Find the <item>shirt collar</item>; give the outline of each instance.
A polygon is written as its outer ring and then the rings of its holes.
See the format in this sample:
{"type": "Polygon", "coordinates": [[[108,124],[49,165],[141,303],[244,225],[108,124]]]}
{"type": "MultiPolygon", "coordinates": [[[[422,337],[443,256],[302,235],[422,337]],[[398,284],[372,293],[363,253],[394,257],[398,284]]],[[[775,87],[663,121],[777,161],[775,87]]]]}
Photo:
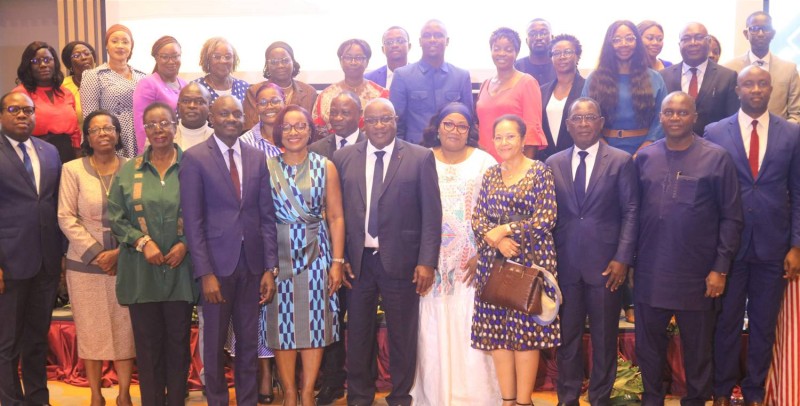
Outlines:
{"type": "MultiPolygon", "coordinates": [[[[699,64],[695,67],[698,71],[697,73],[698,75],[704,73],[706,70],[710,59],[706,59],[705,61],[699,64]]],[[[684,62],[682,62],[682,72],[684,75],[689,73],[689,69],[693,68],[684,62]]]]}
{"type": "Polygon", "coordinates": [[[382,149],[378,149],[371,144],[371,142],[367,141],[367,148],[366,152],[368,157],[372,154],[373,154],[377,151],[384,151],[386,152],[386,156],[391,156],[396,143],[396,137],[391,143],[382,149]]]}
{"type": "MultiPolygon", "coordinates": [[[[6,138],[12,147],[18,150],[19,148],[18,146],[20,142],[16,140],[12,139],[12,138],[5,134],[3,134],[6,138]]],[[[22,142],[26,147],[27,149],[31,149],[34,147],[30,136],[29,136],[27,140],[23,142],[22,142]]]]}
{"type": "MultiPolygon", "coordinates": [[[[432,69],[437,69],[432,66],[423,59],[422,58],[419,62],[419,66],[422,72],[425,73],[432,69]]],[[[439,69],[446,73],[449,72],[449,67],[448,63],[444,62],[443,62],[441,66],[438,69],[439,69]]]]}
{"type": "Polygon", "coordinates": [[[580,157],[577,152],[584,151],[588,152],[587,158],[591,156],[592,157],[596,157],[599,150],[599,145],[600,143],[599,139],[597,142],[588,148],[584,150],[582,150],[576,146],[573,149],[573,157],[577,157],[580,158],[580,157]]]}
{"type": "Polygon", "coordinates": [[[214,134],[213,136],[216,143],[220,150],[223,154],[227,154],[228,149],[233,149],[240,157],[241,155],[241,150],[240,141],[238,138],[235,142],[232,147],[229,147],[224,143],[214,134]]]}
{"type": "Polygon", "coordinates": [[[342,139],[346,139],[347,141],[347,146],[352,145],[356,143],[358,137],[359,129],[356,129],[354,132],[349,135],[345,137],[340,136],[338,135],[334,135],[337,149],[338,149],[342,139]]]}
{"type": "Polygon", "coordinates": [[[740,127],[751,127],[753,120],[758,120],[760,126],[766,125],[769,120],[769,110],[765,111],[761,116],[757,117],[752,117],[747,114],[740,108],[738,114],[738,120],[740,127]]]}
{"type": "Polygon", "coordinates": [[[751,65],[755,64],[756,61],[760,60],[764,61],[765,65],[769,65],[771,61],[771,52],[769,52],[762,58],[760,58],[755,55],[749,49],[748,54],[748,58],[751,65]]]}
{"type": "MultiPolygon", "coordinates": [[[[152,146],[148,145],[143,154],[137,157],[135,162],[135,166],[137,170],[142,170],[145,165],[152,166],[150,158],[152,151],[152,146]]],[[[182,150],[179,145],[173,144],[176,151],[175,162],[174,164],[180,164],[182,156],[182,150]]]]}

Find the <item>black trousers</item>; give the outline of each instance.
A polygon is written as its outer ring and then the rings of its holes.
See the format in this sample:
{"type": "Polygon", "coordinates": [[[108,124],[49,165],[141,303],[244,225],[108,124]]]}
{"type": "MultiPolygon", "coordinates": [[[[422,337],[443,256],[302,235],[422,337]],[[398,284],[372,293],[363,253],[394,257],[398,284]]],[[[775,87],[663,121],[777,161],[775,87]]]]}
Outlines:
{"type": "Polygon", "coordinates": [[[192,304],[184,301],[170,301],[133,304],[129,305],[129,309],[134,335],[138,373],[143,406],[161,406],[167,404],[171,406],[184,405],[187,387],[190,362],[190,336],[192,304]]]}

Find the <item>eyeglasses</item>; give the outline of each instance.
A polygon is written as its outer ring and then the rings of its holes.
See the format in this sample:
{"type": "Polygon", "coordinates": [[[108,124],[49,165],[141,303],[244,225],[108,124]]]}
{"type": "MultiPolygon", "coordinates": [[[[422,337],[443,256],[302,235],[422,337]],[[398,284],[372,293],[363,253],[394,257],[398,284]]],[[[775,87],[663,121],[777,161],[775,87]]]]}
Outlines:
{"type": "Polygon", "coordinates": [[[220,62],[218,61],[228,62],[232,61],[234,59],[234,55],[230,54],[226,54],[222,55],[218,54],[212,54],[211,57],[213,61],[220,62]]]}
{"type": "Polygon", "coordinates": [[[76,52],[72,54],[71,53],[71,58],[74,59],[79,59],[82,57],[91,57],[94,55],[88,50],[81,52],[76,52]]]}
{"type": "Polygon", "coordinates": [[[92,127],[91,129],[90,127],[88,131],[90,135],[97,135],[101,133],[110,134],[115,134],[116,132],[116,127],[112,126],[108,125],[110,126],[96,127],[92,127]]]}
{"type": "Polygon", "coordinates": [[[6,109],[7,112],[13,115],[17,115],[21,112],[26,116],[32,116],[35,112],[35,107],[27,106],[7,106],[6,109]]]}
{"type": "Polygon", "coordinates": [[[43,57],[41,58],[32,58],[29,62],[33,65],[38,65],[42,63],[45,64],[49,64],[54,61],[54,58],[50,57],[43,57]]]}
{"type": "Polygon", "coordinates": [[[746,27],[750,33],[755,34],[759,32],[765,33],[769,33],[773,30],[771,25],[753,25],[753,26],[746,27]]]}
{"type": "Polygon", "coordinates": [[[545,38],[549,36],[550,36],[550,32],[546,30],[541,30],[543,31],[530,31],[527,33],[528,37],[533,38],[545,38]]]}
{"type": "Polygon", "coordinates": [[[709,36],[704,34],[698,34],[694,35],[687,35],[680,38],[680,42],[683,43],[689,43],[693,42],[700,43],[704,41],[708,40],[709,36]]]}
{"type": "Polygon", "coordinates": [[[343,62],[352,63],[362,63],[368,59],[366,56],[361,55],[355,56],[344,55],[340,58],[343,62]]]}
{"type": "Polygon", "coordinates": [[[268,65],[273,66],[286,65],[290,65],[292,61],[292,59],[288,57],[283,57],[285,58],[281,58],[269,59],[267,61],[268,65]]]}
{"type": "Polygon", "coordinates": [[[600,117],[600,116],[593,114],[588,114],[584,115],[573,115],[568,118],[568,120],[574,124],[580,124],[584,122],[593,123],[597,121],[600,117]]]}
{"type": "Polygon", "coordinates": [[[612,45],[616,45],[615,46],[623,44],[635,44],[636,42],[636,36],[632,35],[627,35],[624,37],[620,37],[616,36],[611,39],[612,45]]]}
{"type": "Polygon", "coordinates": [[[155,131],[156,129],[161,130],[163,130],[167,128],[176,124],[175,122],[167,120],[163,120],[163,121],[152,123],[145,123],[144,126],[145,131],[155,131]]]}
{"type": "Polygon", "coordinates": [[[440,32],[435,32],[433,33],[427,32],[421,34],[421,38],[425,40],[429,40],[434,39],[440,40],[445,38],[445,34],[440,32]]]}
{"type": "Polygon", "coordinates": [[[668,118],[672,118],[676,116],[680,118],[685,118],[690,116],[693,114],[689,111],[687,110],[677,110],[679,111],[671,110],[665,110],[660,113],[663,117],[668,118]]]}
{"type": "Polygon", "coordinates": [[[388,116],[374,117],[364,117],[364,123],[368,125],[375,126],[380,122],[382,124],[387,125],[396,121],[397,116],[392,116],[386,115],[388,116]]]}
{"type": "Polygon", "coordinates": [[[551,57],[556,59],[559,58],[563,57],[568,58],[573,56],[576,55],[576,51],[572,49],[566,49],[562,51],[552,51],[551,53],[551,57]]]}
{"type": "Polygon", "coordinates": [[[650,42],[662,43],[664,38],[663,36],[654,35],[650,34],[652,35],[647,35],[643,37],[645,39],[650,42]]]}
{"type": "Polygon", "coordinates": [[[265,99],[263,98],[258,101],[257,104],[262,107],[265,107],[269,105],[274,106],[279,106],[283,104],[284,100],[278,97],[274,97],[270,99],[265,99]]]}
{"type": "Polygon", "coordinates": [[[170,62],[168,61],[179,62],[181,59],[181,54],[174,54],[170,55],[166,54],[158,54],[158,59],[164,62],[170,62]]]}
{"type": "Polygon", "coordinates": [[[309,127],[308,123],[304,122],[300,122],[293,125],[291,124],[286,123],[281,126],[281,129],[283,133],[288,133],[292,131],[292,129],[299,133],[304,131],[309,127]]]}
{"type": "Polygon", "coordinates": [[[763,89],[771,87],[771,82],[766,80],[757,81],[751,81],[747,80],[737,86],[743,89],[751,90],[757,87],[761,89],[763,89]]]}
{"type": "Polygon", "coordinates": [[[443,121],[441,124],[444,130],[451,132],[454,131],[460,134],[466,134],[470,128],[470,126],[466,124],[457,124],[453,122],[447,121],[443,121]]]}
{"type": "Polygon", "coordinates": [[[206,105],[207,101],[203,98],[182,98],[178,100],[180,104],[184,104],[189,105],[194,104],[199,106],[206,105]]]}
{"type": "Polygon", "coordinates": [[[232,116],[237,119],[241,119],[244,115],[242,111],[240,110],[232,111],[234,112],[224,110],[216,113],[220,118],[226,119],[232,116]]]}
{"type": "Polygon", "coordinates": [[[404,38],[396,38],[394,39],[387,39],[383,41],[383,45],[387,47],[389,47],[396,44],[402,46],[409,42],[404,38]]]}

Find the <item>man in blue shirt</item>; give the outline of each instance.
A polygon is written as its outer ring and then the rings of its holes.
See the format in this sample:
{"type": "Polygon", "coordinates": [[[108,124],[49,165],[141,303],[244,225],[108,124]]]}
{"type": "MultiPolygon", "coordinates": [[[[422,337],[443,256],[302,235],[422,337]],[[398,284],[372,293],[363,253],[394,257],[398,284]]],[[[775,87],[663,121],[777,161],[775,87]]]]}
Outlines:
{"type": "Polygon", "coordinates": [[[431,117],[447,104],[456,101],[463,103],[473,109],[473,104],[470,76],[468,71],[456,67],[444,61],[445,50],[450,41],[443,23],[437,20],[430,20],[422,27],[419,42],[422,53],[421,61],[396,69],[390,89],[390,99],[396,110],[398,118],[397,138],[416,144],[421,143],[423,130],[428,126],[431,117]]]}

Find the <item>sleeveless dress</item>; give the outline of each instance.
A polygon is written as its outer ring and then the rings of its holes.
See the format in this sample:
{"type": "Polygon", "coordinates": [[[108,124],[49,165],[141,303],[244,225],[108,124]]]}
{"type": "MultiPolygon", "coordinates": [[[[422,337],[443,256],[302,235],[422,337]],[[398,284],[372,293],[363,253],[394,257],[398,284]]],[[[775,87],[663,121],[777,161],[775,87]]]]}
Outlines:
{"type": "Polygon", "coordinates": [[[328,274],[331,264],[331,245],[327,225],[323,217],[326,185],[326,158],[310,152],[306,160],[295,166],[286,164],[282,155],[268,159],[272,194],[277,218],[279,255],[279,275],[276,281],[277,292],[266,313],[266,341],[268,347],[277,350],[320,348],[339,340],[338,327],[338,296],[329,297],[328,286],[328,274]]]}

